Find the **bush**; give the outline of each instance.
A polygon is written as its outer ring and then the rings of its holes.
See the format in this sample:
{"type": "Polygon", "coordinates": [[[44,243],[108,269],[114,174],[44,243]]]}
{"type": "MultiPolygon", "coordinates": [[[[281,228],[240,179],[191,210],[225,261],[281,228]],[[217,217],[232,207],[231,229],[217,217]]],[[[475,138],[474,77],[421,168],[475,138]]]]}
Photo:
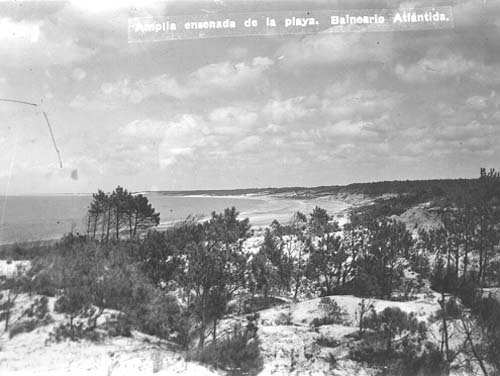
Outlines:
{"type": "Polygon", "coordinates": [[[415,279],[406,279],[401,285],[399,290],[399,294],[394,294],[390,300],[395,301],[410,301],[416,299],[416,294],[423,284],[421,280],[415,279]]]}
{"type": "Polygon", "coordinates": [[[35,318],[38,320],[42,320],[49,316],[48,300],[47,297],[44,296],[40,298],[36,298],[29,308],[24,311],[23,315],[30,318],[35,318]]]}
{"type": "Polygon", "coordinates": [[[387,352],[384,348],[379,346],[376,333],[371,333],[372,339],[370,340],[365,339],[350,348],[349,357],[358,362],[364,362],[373,367],[379,368],[377,375],[384,376],[419,376],[423,375],[428,376],[443,376],[448,375],[447,365],[441,352],[431,343],[414,337],[412,340],[404,341],[401,345],[398,350],[387,352]]]}
{"type": "Polygon", "coordinates": [[[370,297],[381,296],[381,289],[376,278],[374,276],[364,273],[360,274],[355,276],[351,283],[351,288],[352,294],[358,297],[364,297],[362,298],[370,297]]]}
{"type": "Polygon", "coordinates": [[[262,369],[263,363],[259,348],[260,342],[256,334],[250,336],[250,332],[241,328],[241,325],[235,325],[231,334],[226,339],[222,340],[215,344],[212,343],[205,347],[199,352],[193,356],[193,359],[213,366],[239,374],[244,373],[256,374],[262,369]]]}
{"type": "Polygon", "coordinates": [[[73,341],[78,341],[84,339],[94,342],[100,341],[102,338],[102,334],[93,330],[89,330],[89,328],[85,326],[83,322],[79,322],[79,323],[75,325],[73,324],[63,323],[56,327],[54,329],[49,335],[48,342],[60,342],[66,339],[69,339],[73,341]]]}
{"type": "Polygon", "coordinates": [[[29,318],[28,320],[24,320],[17,323],[12,326],[9,332],[10,339],[19,334],[25,332],[30,332],[39,327],[50,323],[52,319],[49,313],[48,304],[48,299],[45,297],[41,297],[36,299],[29,308],[28,308],[23,312],[23,316],[29,318]]]}
{"type": "Polygon", "coordinates": [[[497,371],[500,370],[500,357],[497,355],[500,354],[500,303],[497,298],[490,296],[478,300],[473,308],[473,312],[478,321],[478,323],[481,329],[486,346],[486,356],[489,362],[494,366],[497,371]]]}
{"type": "Polygon", "coordinates": [[[403,352],[401,357],[393,369],[392,374],[396,375],[415,376],[419,375],[434,376],[448,375],[447,365],[442,353],[434,344],[427,342],[424,349],[410,349],[412,350],[403,352]]]}
{"type": "Polygon", "coordinates": [[[139,330],[148,334],[156,336],[163,339],[167,339],[175,330],[179,322],[181,311],[177,300],[174,296],[163,293],[153,288],[151,300],[138,310],[131,314],[135,321],[139,330]]]}
{"type": "Polygon", "coordinates": [[[388,355],[385,349],[371,345],[370,342],[365,339],[356,343],[349,349],[349,358],[357,362],[365,362],[371,365],[374,364],[382,364],[387,363],[388,359],[388,355]]]}
{"type": "Polygon", "coordinates": [[[316,342],[319,346],[324,347],[334,348],[339,346],[341,342],[333,338],[324,335],[320,335],[316,340],[316,342]]]}
{"type": "Polygon", "coordinates": [[[345,315],[345,311],[341,308],[335,300],[327,297],[320,298],[319,307],[322,312],[324,317],[331,319],[335,323],[342,323],[345,315]]]}
{"type": "Polygon", "coordinates": [[[39,295],[43,295],[53,297],[57,294],[59,287],[58,285],[52,277],[48,270],[45,270],[35,276],[33,280],[32,279],[31,291],[39,295]]]}
{"type": "Polygon", "coordinates": [[[452,267],[449,268],[444,265],[444,261],[439,258],[434,267],[430,276],[430,283],[432,289],[438,292],[444,292],[449,293],[455,291],[458,284],[458,280],[457,278],[455,269],[452,267]]]}
{"type": "Polygon", "coordinates": [[[28,320],[17,323],[12,326],[9,332],[9,338],[11,339],[15,336],[21,333],[27,333],[32,331],[38,327],[39,321],[35,319],[30,319],[32,320],[28,320]]]}
{"type": "Polygon", "coordinates": [[[413,271],[417,273],[423,278],[427,278],[430,276],[431,272],[431,266],[429,260],[429,256],[430,255],[424,254],[415,253],[410,256],[409,260],[410,262],[410,266],[413,271]]]}
{"type": "Polygon", "coordinates": [[[472,276],[463,276],[460,280],[458,284],[457,295],[461,300],[464,305],[468,307],[473,307],[478,297],[477,293],[480,286],[479,285],[472,276]]]}
{"type": "Polygon", "coordinates": [[[6,301],[2,303],[0,303],[0,321],[4,320],[7,315],[7,312],[12,309],[15,305],[15,303],[11,301],[12,302],[6,301]]]}
{"type": "Polygon", "coordinates": [[[86,296],[87,291],[83,287],[80,289],[76,288],[66,291],[66,293],[57,299],[54,305],[54,311],[61,313],[67,314],[72,317],[76,317],[80,315],[84,316],[86,312],[91,309],[91,304],[87,301],[86,296]]]}
{"type": "Polygon", "coordinates": [[[292,325],[292,314],[290,308],[289,310],[285,312],[281,312],[275,322],[275,325],[283,325],[288,326],[292,325]]]}
{"type": "Polygon", "coordinates": [[[338,324],[342,324],[344,320],[345,315],[345,311],[340,307],[336,301],[327,297],[320,298],[319,307],[322,314],[321,318],[314,318],[311,323],[311,326],[316,327],[314,328],[324,325],[338,324]]]}
{"type": "Polygon", "coordinates": [[[425,323],[418,321],[413,313],[408,314],[397,307],[386,307],[382,312],[378,313],[374,312],[366,317],[365,326],[374,330],[385,340],[386,346],[386,352],[389,354],[394,350],[393,345],[393,341],[395,337],[404,333],[407,333],[420,339],[426,338],[427,330],[425,323]]]}
{"type": "Polygon", "coordinates": [[[103,329],[105,329],[108,334],[112,337],[119,337],[117,336],[126,337],[132,337],[132,333],[133,326],[131,321],[126,315],[119,313],[121,314],[114,314],[109,317],[104,325],[103,329]]]}
{"type": "Polygon", "coordinates": [[[460,316],[461,311],[456,298],[452,297],[446,301],[445,306],[445,310],[448,318],[455,319],[459,318],[460,316]]]}

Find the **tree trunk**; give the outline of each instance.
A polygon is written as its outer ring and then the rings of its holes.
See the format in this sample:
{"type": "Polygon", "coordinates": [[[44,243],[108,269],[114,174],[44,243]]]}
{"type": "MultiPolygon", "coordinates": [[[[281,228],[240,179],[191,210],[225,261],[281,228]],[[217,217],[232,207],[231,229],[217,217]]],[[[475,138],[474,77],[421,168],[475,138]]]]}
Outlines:
{"type": "Polygon", "coordinates": [[[7,304],[7,309],[5,315],[5,327],[4,329],[6,333],[8,331],[9,323],[11,308],[11,292],[10,289],[8,293],[7,304]]]}
{"type": "Polygon", "coordinates": [[[297,279],[296,282],[294,294],[294,300],[297,300],[298,293],[300,285],[299,279],[297,279]]]}
{"type": "Polygon", "coordinates": [[[129,234],[131,240],[133,237],[132,219],[132,214],[130,214],[128,220],[129,218],[129,234]]]}
{"type": "Polygon", "coordinates": [[[442,312],[442,323],[443,327],[442,344],[441,346],[442,350],[444,345],[445,354],[445,358],[449,361],[448,357],[449,355],[449,343],[447,321],[447,317],[445,299],[445,295],[443,291],[441,294],[441,301],[439,302],[441,306],[442,312]]]}
{"type": "Polygon", "coordinates": [[[106,211],[103,211],[102,225],[101,230],[101,242],[105,241],[104,240],[105,233],[106,221],[106,211]]]}
{"type": "Polygon", "coordinates": [[[109,242],[110,231],[111,223],[111,209],[108,209],[107,227],[106,232],[106,242],[109,242]]]}
{"type": "Polygon", "coordinates": [[[134,228],[133,233],[134,237],[136,236],[138,223],[138,219],[139,215],[138,212],[136,212],[135,217],[134,228]]]}
{"type": "Polygon", "coordinates": [[[478,353],[474,344],[472,340],[472,336],[470,327],[466,324],[463,314],[461,317],[462,324],[468,341],[471,347],[474,356],[478,362],[482,371],[484,375],[484,376],[488,376],[488,373],[485,366],[484,362],[482,358],[478,353]]]}
{"type": "Polygon", "coordinates": [[[205,297],[205,293],[203,293],[202,297],[201,318],[200,328],[199,341],[198,349],[199,351],[203,349],[204,345],[206,328],[206,321],[205,306],[205,302],[206,298],[205,297]]]}
{"type": "Polygon", "coordinates": [[[90,231],[91,217],[92,217],[89,213],[88,217],[87,230],[87,236],[91,237],[90,236],[90,231]]]}
{"type": "Polygon", "coordinates": [[[93,234],[93,238],[94,240],[96,236],[97,226],[97,225],[99,214],[96,214],[94,219],[93,234]]]}
{"type": "Polygon", "coordinates": [[[214,318],[213,327],[213,344],[215,348],[216,343],[216,339],[217,337],[216,332],[217,324],[217,320],[218,319],[214,318]]]}
{"type": "Polygon", "coordinates": [[[118,242],[119,238],[119,233],[120,217],[120,212],[117,208],[116,213],[116,239],[118,242]]]}

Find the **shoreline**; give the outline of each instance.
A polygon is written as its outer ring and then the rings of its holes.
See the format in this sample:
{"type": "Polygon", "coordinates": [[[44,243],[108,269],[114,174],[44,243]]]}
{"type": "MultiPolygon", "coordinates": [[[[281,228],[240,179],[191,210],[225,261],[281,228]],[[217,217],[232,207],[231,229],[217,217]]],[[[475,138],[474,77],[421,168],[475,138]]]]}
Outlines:
{"type": "MultiPolygon", "coordinates": [[[[313,210],[315,206],[319,206],[327,210],[330,215],[341,224],[345,223],[346,219],[346,215],[351,208],[364,204],[371,200],[367,197],[362,195],[342,194],[306,197],[295,194],[268,194],[250,193],[241,195],[213,195],[205,194],[183,195],[160,195],[165,197],[194,198],[249,200],[262,202],[258,206],[252,209],[240,211],[239,218],[249,218],[252,229],[256,230],[266,228],[271,224],[273,220],[277,220],[282,223],[286,223],[296,211],[300,211],[307,215],[313,210]]],[[[0,244],[0,252],[18,246],[29,248],[40,245],[45,246],[53,244],[60,240],[67,232],[45,238],[17,241],[8,241],[0,244]]],[[[161,221],[156,229],[160,231],[168,229],[185,220],[187,218],[161,221]]],[[[201,221],[209,219],[212,213],[196,217],[201,221]]],[[[81,230],[80,234],[85,234],[81,230]]]]}

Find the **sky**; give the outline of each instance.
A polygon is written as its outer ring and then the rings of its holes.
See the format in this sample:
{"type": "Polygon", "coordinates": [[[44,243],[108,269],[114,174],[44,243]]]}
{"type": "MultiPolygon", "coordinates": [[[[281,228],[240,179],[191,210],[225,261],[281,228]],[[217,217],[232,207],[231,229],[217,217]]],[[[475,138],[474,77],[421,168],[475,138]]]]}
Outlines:
{"type": "Polygon", "coordinates": [[[0,194],[80,193],[110,190],[120,184],[131,191],[334,185],[385,180],[478,177],[480,167],[499,167],[500,133],[500,2],[491,0],[419,1],[223,1],[199,2],[173,1],[140,5],[160,14],[199,14],[205,12],[221,12],[393,8],[410,9],[415,6],[452,5],[455,27],[448,30],[435,30],[240,37],[137,43],[127,43],[127,17],[140,6],[130,2],[83,1],[79,2],[0,2],[0,97],[38,103],[39,108],[0,101],[0,194]],[[61,169],[41,110],[48,114],[63,164],[61,169]]]}

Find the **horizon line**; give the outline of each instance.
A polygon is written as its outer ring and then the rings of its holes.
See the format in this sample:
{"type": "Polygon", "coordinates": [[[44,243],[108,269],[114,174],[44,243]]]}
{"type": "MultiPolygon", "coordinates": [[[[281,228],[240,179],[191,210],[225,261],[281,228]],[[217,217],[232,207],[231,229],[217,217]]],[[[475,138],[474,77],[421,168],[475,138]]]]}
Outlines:
{"type": "MultiPolygon", "coordinates": [[[[163,192],[180,194],[194,192],[217,192],[240,191],[261,191],[270,190],[303,189],[335,188],[344,187],[359,184],[372,184],[398,182],[416,182],[435,181],[458,180],[475,180],[479,178],[431,178],[427,179],[415,179],[393,180],[385,180],[361,182],[354,182],[346,184],[336,184],[312,186],[286,186],[278,187],[274,186],[262,187],[232,188],[218,188],[212,189],[208,188],[194,189],[167,189],[147,190],[129,191],[133,194],[152,193],[161,193],[163,192]]],[[[6,197],[13,196],[11,197],[42,196],[55,196],[59,195],[78,196],[91,195],[96,192],[57,192],[55,193],[28,193],[8,194],[3,196],[6,197]]]]}

